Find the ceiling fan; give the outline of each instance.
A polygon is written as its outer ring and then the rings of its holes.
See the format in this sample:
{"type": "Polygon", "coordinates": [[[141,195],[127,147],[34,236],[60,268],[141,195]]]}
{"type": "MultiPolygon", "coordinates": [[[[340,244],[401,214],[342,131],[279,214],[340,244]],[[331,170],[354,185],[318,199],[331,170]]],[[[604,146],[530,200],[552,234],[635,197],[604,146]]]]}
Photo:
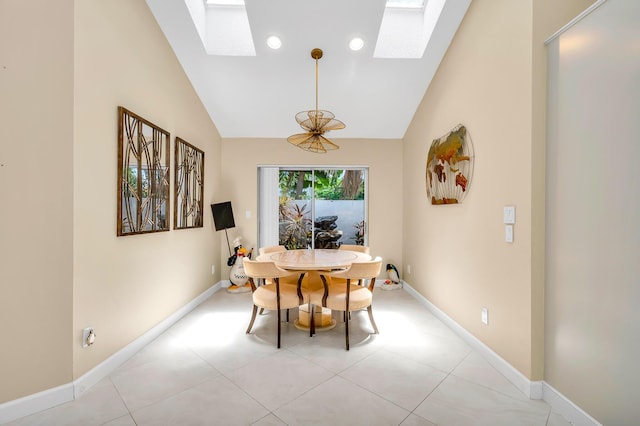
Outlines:
{"type": "Polygon", "coordinates": [[[287,141],[305,150],[316,153],[325,153],[329,150],[334,150],[340,147],[332,142],[323,135],[330,130],[339,130],[345,128],[345,124],[339,120],[335,119],[335,115],[329,111],[318,109],[318,61],[323,55],[323,51],[318,48],[314,48],[311,52],[311,56],[316,62],[316,105],[315,110],[302,111],[296,114],[295,118],[298,123],[307,133],[295,134],[287,138],[287,141]]]}

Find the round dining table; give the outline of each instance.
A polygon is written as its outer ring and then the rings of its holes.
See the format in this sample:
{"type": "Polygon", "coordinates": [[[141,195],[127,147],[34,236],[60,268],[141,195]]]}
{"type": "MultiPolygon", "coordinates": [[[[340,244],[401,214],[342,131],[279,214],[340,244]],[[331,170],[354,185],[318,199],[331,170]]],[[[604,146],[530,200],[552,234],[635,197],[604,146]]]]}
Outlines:
{"type": "MultiPolygon", "coordinates": [[[[255,260],[274,262],[278,267],[291,271],[299,271],[306,275],[302,285],[311,289],[324,287],[319,276],[321,272],[348,268],[352,263],[372,260],[371,256],[365,253],[347,250],[325,249],[294,249],[284,251],[267,253],[259,256],[255,260]]],[[[313,331],[329,330],[337,324],[331,317],[331,310],[320,306],[311,306],[306,304],[299,307],[299,317],[293,324],[301,330],[309,330],[311,320],[309,314],[310,310],[315,311],[313,331]]]]}
{"type": "Polygon", "coordinates": [[[271,252],[257,257],[257,261],[273,261],[279,268],[295,271],[323,271],[348,268],[352,263],[371,260],[371,256],[365,253],[345,250],[327,249],[296,249],[277,252],[271,252]]]}

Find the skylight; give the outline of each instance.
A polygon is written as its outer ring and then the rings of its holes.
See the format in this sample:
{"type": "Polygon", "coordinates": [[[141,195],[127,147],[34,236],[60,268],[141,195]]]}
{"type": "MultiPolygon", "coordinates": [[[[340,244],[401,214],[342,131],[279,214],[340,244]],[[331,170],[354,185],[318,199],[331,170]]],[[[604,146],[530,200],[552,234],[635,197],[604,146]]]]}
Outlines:
{"type": "Polygon", "coordinates": [[[385,7],[408,8],[424,8],[424,0],[388,0],[385,7]]]}
{"type": "Polygon", "coordinates": [[[244,0],[205,0],[205,4],[210,5],[231,5],[244,6],[244,0]]]}
{"type": "Polygon", "coordinates": [[[186,4],[204,47],[207,53],[211,55],[244,56],[255,56],[256,54],[244,0],[185,0],[186,4]]]}
{"type": "Polygon", "coordinates": [[[388,0],[385,9],[374,52],[374,58],[421,58],[430,39],[445,4],[446,0],[388,0]]]}

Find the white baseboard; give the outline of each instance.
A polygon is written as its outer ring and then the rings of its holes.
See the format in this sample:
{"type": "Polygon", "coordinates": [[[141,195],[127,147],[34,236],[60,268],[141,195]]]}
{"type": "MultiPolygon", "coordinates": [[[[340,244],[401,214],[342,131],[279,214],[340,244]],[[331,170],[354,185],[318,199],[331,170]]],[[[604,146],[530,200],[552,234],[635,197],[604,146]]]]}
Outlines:
{"type": "Polygon", "coordinates": [[[542,396],[542,389],[541,382],[532,382],[525,376],[502,358],[472,334],[465,329],[447,315],[409,285],[408,283],[404,282],[403,288],[424,305],[432,313],[456,333],[468,344],[479,353],[495,368],[528,397],[532,399],[540,399],[542,396]]]}
{"type": "Polygon", "coordinates": [[[575,404],[544,381],[531,381],[525,376],[476,337],[457,323],[407,283],[403,280],[403,289],[409,293],[421,303],[433,314],[456,333],[468,344],[479,353],[495,368],[520,390],[531,399],[541,399],[551,406],[554,412],[559,413],[576,426],[603,426],[575,404]]]}
{"type": "Polygon", "coordinates": [[[52,407],[67,402],[74,400],[73,383],[68,383],[63,385],[7,402],[0,405],[0,424],[4,424],[14,420],[52,407]]]}
{"type": "Polygon", "coordinates": [[[602,426],[602,424],[600,423],[554,388],[544,381],[542,392],[542,399],[552,407],[554,411],[560,414],[574,425],[579,426],[602,426]]]}
{"type": "Polygon", "coordinates": [[[55,406],[76,399],[90,388],[108,375],[191,311],[224,286],[224,281],[215,284],[144,334],[74,381],[63,385],[5,403],[0,404],[0,424],[8,422],[55,406]]]}

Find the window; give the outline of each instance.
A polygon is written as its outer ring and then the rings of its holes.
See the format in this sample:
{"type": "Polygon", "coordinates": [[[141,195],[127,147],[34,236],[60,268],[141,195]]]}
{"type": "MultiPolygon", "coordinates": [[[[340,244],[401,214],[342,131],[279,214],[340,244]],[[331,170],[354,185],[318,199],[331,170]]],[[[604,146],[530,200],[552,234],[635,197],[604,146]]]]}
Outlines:
{"type": "Polygon", "coordinates": [[[424,0],[388,0],[385,7],[410,8],[423,8],[424,6],[424,0]]]}
{"type": "Polygon", "coordinates": [[[342,244],[354,244],[365,245],[367,237],[366,217],[367,168],[293,168],[287,167],[261,171],[260,176],[260,246],[275,245],[285,245],[288,249],[303,248],[337,248],[342,244]],[[277,214],[274,210],[274,192],[277,196],[277,214]]]}

